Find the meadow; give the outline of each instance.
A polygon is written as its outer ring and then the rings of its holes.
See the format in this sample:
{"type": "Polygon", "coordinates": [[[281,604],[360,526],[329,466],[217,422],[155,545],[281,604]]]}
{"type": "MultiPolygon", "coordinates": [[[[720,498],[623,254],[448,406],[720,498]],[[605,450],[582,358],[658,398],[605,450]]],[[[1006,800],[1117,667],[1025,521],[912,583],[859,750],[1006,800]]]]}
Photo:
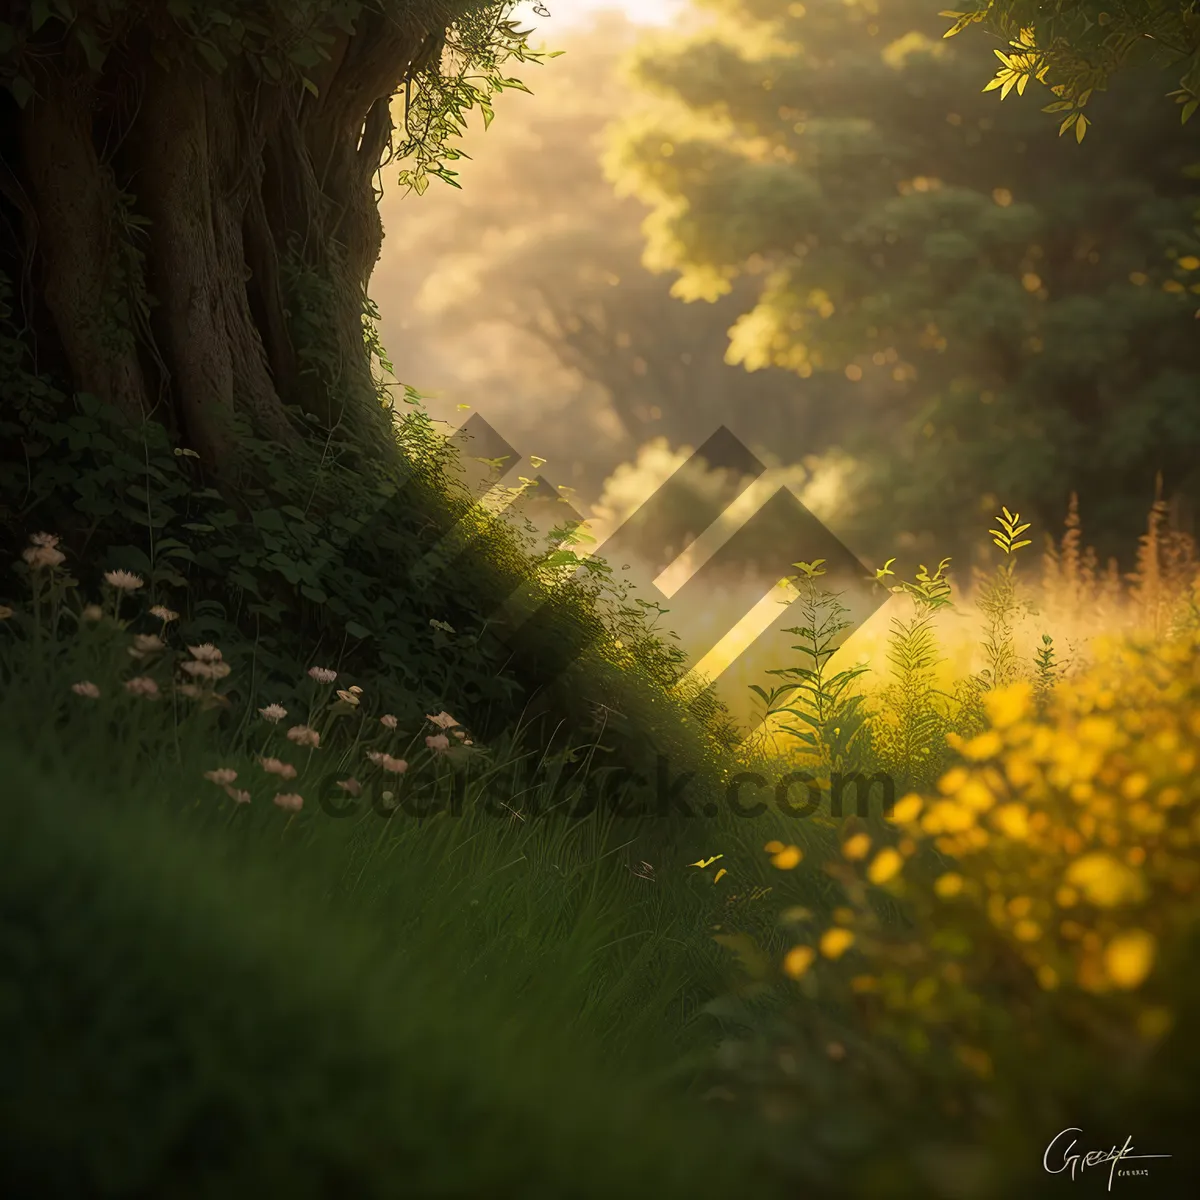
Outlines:
{"type": "Polygon", "coordinates": [[[1033,1200],[1098,1190],[1191,1195],[1200,1037],[1200,552],[1193,530],[1200,428],[1197,22],[1191,0],[1115,10],[1010,0],[940,17],[920,0],[695,0],[655,34],[613,12],[538,50],[507,0],[38,2],[0,24],[0,1194],[61,1198],[370,1197],[1033,1200]],[[686,488],[661,488],[698,445],[723,443],[755,488],[708,462],[686,488]],[[834,529],[870,567],[808,545],[834,529]]]}
{"type": "Polygon", "coordinates": [[[992,528],[994,563],[963,588],[950,587],[949,563],[897,583],[890,564],[886,666],[874,671],[843,644],[844,609],[815,564],[797,564],[792,657],[757,688],[757,732],[713,754],[699,796],[725,798],[734,775],[803,775],[823,801],[814,812],[798,791],[743,816],[731,802],[702,805],[674,822],[645,773],[614,771],[602,732],[554,746],[522,723],[485,740],[464,707],[396,716],[365,677],[319,661],[292,681],[284,703],[258,691],[248,710],[221,647],[180,634],[187,616],[151,602],[142,576],[117,568],[87,594],[55,534],[35,533],[20,556],[25,602],[3,607],[7,1178],[59,1194],[680,1195],[718,1186],[765,1197],[802,1183],[824,1195],[1006,1195],[1057,1180],[1041,1169],[1039,1141],[1072,1124],[1102,1130],[1136,1120],[1178,1170],[1196,1044],[1183,1020],[1198,983],[1189,948],[1195,945],[1200,580],[1193,545],[1157,505],[1125,579],[1098,567],[1074,510],[1036,568],[1034,532],[1005,508],[992,528]],[[827,800],[835,774],[887,775],[893,795],[832,814],[827,800]]]}

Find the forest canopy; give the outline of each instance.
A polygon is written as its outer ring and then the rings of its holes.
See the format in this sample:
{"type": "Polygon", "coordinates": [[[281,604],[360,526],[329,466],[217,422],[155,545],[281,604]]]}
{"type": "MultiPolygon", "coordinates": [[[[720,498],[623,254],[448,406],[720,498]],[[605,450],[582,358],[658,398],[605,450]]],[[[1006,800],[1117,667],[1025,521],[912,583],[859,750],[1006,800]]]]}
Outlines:
{"type": "Polygon", "coordinates": [[[1104,133],[1066,146],[1037,105],[999,102],[978,85],[994,67],[987,38],[944,37],[947,22],[921,0],[848,4],[836,0],[719,0],[706,24],[645,46],[633,61],[634,79],[658,104],[614,128],[607,167],[618,187],[649,205],[644,262],[669,276],[680,301],[709,303],[749,285],[755,294],[730,329],[727,358],[752,372],[774,364],[805,378],[842,377],[862,396],[845,407],[847,445],[873,463],[868,500],[876,521],[953,537],[964,507],[975,512],[999,495],[1022,495],[1031,513],[1056,523],[1075,488],[1084,510],[1120,543],[1134,535],[1160,469],[1172,496],[1195,495],[1200,413],[1193,399],[1200,382],[1198,184],[1192,126],[1181,126],[1150,78],[1132,69],[1114,77],[1109,92],[1090,100],[1104,133]],[[864,430],[863,406],[886,415],[864,430]]]}

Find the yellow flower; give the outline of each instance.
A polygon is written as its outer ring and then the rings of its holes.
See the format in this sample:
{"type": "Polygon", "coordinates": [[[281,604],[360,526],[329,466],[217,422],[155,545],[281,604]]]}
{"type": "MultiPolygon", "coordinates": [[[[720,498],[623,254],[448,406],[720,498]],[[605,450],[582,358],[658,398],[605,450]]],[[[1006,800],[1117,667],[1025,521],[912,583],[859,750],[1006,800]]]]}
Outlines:
{"type": "Polygon", "coordinates": [[[1077,733],[1079,739],[1096,746],[1103,747],[1111,745],[1117,738],[1119,731],[1118,725],[1112,718],[1095,716],[1090,716],[1079,722],[1077,733]]]}
{"type": "Polygon", "coordinates": [[[1022,919],[1014,927],[1014,935],[1019,941],[1028,942],[1036,941],[1042,934],[1041,926],[1036,922],[1030,919],[1022,919]]]}
{"type": "Polygon", "coordinates": [[[1144,899],[1145,883],[1141,873],[1106,853],[1093,852],[1073,862],[1068,869],[1066,876],[1067,883],[1079,889],[1088,901],[1099,907],[1110,908],[1144,899]]]}
{"type": "Polygon", "coordinates": [[[828,930],[822,937],[820,943],[821,953],[826,957],[832,959],[838,959],[854,944],[855,936],[850,930],[842,928],[834,928],[828,930]]]}
{"type": "Polygon", "coordinates": [[[934,804],[922,821],[922,825],[926,832],[933,834],[944,833],[960,833],[972,827],[975,823],[975,814],[966,808],[947,800],[941,800],[934,804]]]}
{"type": "Polygon", "coordinates": [[[1132,801],[1140,798],[1145,792],[1149,786],[1149,780],[1145,772],[1136,772],[1125,779],[1121,786],[1122,795],[1127,799],[1132,801]]]}
{"type": "Polygon", "coordinates": [[[799,864],[803,857],[802,851],[796,845],[788,845],[772,857],[772,865],[781,870],[791,870],[799,864]]]}
{"type": "Polygon", "coordinates": [[[862,860],[869,853],[871,842],[870,836],[862,832],[852,836],[843,844],[842,853],[848,860],[862,860]]]}
{"type": "Polygon", "coordinates": [[[1047,964],[1043,964],[1037,968],[1037,980],[1039,985],[1043,990],[1050,991],[1054,990],[1058,987],[1059,979],[1057,972],[1047,964]]]}
{"type": "Polygon", "coordinates": [[[950,872],[939,877],[934,884],[934,889],[937,895],[944,899],[952,898],[962,893],[964,882],[963,878],[959,873],[950,872]]]}
{"type": "Polygon", "coordinates": [[[924,801],[917,793],[909,793],[903,797],[895,804],[890,819],[894,822],[902,824],[909,823],[916,820],[922,809],[924,801]]]}
{"type": "Polygon", "coordinates": [[[995,803],[995,798],[992,792],[979,777],[971,777],[957,790],[956,799],[963,805],[975,812],[985,812],[995,803]]]}
{"type": "Polygon", "coordinates": [[[878,885],[882,885],[897,875],[903,867],[903,858],[897,850],[889,847],[880,851],[871,864],[867,873],[869,881],[878,885]]]}
{"type": "Polygon", "coordinates": [[[1119,988],[1130,990],[1138,987],[1150,972],[1156,954],[1156,942],[1154,936],[1143,930],[1137,929],[1119,934],[1110,941],[1104,952],[1104,967],[1109,980],[1119,988]]]}
{"type": "Polygon", "coordinates": [[[979,735],[973,738],[962,747],[962,752],[965,757],[973,761],[983,761],[994,757],[1002,750],[1003,743],[999,734],[993,730],[979,735]]]}
{"type": "Polygon", "coordinates": [[[807,971],[816,957],[815,951],[810,946],[796,946],[789,951],[783,961],[783,970],[791,979],[800,979],[807,971]]]}
{"type": "Polygon", "coordinates": [[[1029,831],[1028,810],[1023,804],[1011,803],[1002,806],[996,810],[992,817],[993,822],[1004,835],[1016,841],[1022,841],[1027,838],[1029,831]]]}
{"type": "Polygon", "coordinates": [[[1003,729],[1010,727],[1031,713],[1033,705],[1033,693],[1031,685],[1026,681],[987,693],[984,700],[988,715],[994,728],[1003,729]]]}
{"type": "Polygon", "coordinates": [[[959,767],[954,767],[943,775],[938,784],[939,790],[944,794],[948,795],[957,791],[969,778],[969,774],[965,768],[959,767]]]}
{"type": "Polygon", "coordinates": [[[777,840],[771,840],[764,847],[765,852],[773,855],[782,852],[785,848],[783,843],[777,840]]]}
{"type": "Polygon", "coordinates": [[[1037,780],[1037,769],[1032,761],[1026,755],[1013,753],[1009,755],[1005,762],[1005,771],[1008,779],[1012,786],[1020,788],[1029,786],[1037,780]]]}

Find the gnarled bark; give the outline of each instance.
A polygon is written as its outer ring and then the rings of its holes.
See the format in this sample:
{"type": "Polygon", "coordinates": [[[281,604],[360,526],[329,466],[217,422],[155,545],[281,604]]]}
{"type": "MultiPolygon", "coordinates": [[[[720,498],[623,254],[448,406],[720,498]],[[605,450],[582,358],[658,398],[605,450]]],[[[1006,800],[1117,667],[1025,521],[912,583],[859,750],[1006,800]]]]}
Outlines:
{"type": "Polygon", "coordinates": [[[21,254],[32,254],[42,293],[76,389],[92,391],[137,420],[158,407],[158,413],[216,475],[237,459],[241,418],[262,438],[292,445],[300,435],[286,413],[288,403],[353,433],[366,445],[387,436],[390,419],[379,404],[362,330],[366,291],[383,239],[374,179],[392,136],[390,101],[433,34],[423,24],[393,12],[362,12],[355,32],[337,34],[326,62],[312,70],[316,95],[288,83],[268,84],[242,59],[216,74],[203,68],[169,21],[126,31],[130,39],[96,71],[64,35],[47,28],[35,93],[23,115],[18,161],[7,161],[6,197],[30,195],[21,254]],[[289,294],[285,261],[320,283],[315,335],[322,344],[296,347],[292,325],[306,297],[289,294]],[[135,211],[149,221],[137,254],[122,242],[121,191],[135,196],[135,211]],[[122,326],[114,297],[151,296],[155,304],[148,328],[127,303],[122,326]],[[144,278],[125,277],[143,252],[144,278]],[[169,53],[150,54],[150,40],[169,53]]]}
{"type": "Polygon", "coordinates": [[[134,419],[141,419],[150,409],[144,377],[130,330],[120,328],[113,314],[116,299],[132,282],[123,278],[116,251],[119,238],[117,192],[111,171],[97,158],[92,127],[96,93],[86,80],[65,77],[50,69],[39,80],[39,95],[29,104],[20,126],[24,181],[35,211],[27,216],[27,235],[35,237],[41,296],[56,324],[60,343],[78,389],[92,393],[134,419]],[[37,214],[31,231],[28,218],[37,214]]]}

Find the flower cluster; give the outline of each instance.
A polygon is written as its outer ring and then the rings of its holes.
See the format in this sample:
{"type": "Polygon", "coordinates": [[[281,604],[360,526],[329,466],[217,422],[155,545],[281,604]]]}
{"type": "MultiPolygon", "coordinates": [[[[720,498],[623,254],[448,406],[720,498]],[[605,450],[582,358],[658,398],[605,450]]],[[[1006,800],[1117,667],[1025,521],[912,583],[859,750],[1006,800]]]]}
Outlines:
{"type": "MultiPolygon", "coordinates": [[[[1169,640],[1100,641],[1088,672],[1055,690],[1042,711],[1028,682],[986,695],[987,728],[975,737],[949,739],[958,758],[929,793],[904,795],[890,814],[894,833],[881,844],[859,829],[842,840],[839,862],[827,868],[842,883],[849,904],[835,913],[833,927],[798,938],[781,965],[791,979],[804,980],[820,960],[847,959],[842,978],[860,1005],[871,1001],[893,1026],[903,1013],[908,1020],[950,1031],[960,1062],[981,1076],[991,1071],[991,1057],[979,1041],[978,1014],[995,983],[994,964],[1006,961],[1006,986],[1049,998],[1087,997],[1106,1008],[1106,1021],[1136,1041],[1155,1042],[1175,1020],[1164,981],[1155,982],[1156,960],[1193,920],[1200,882],[1200,633],[1169,640]],[[917,929],[902,934],[878,921],[870,902],[871,888],[890,890],[916,918],[917,929]]],[[[798,850],[775,842],[765,847],[776,867],[789,870],[799,862],[798,850]]]]}

